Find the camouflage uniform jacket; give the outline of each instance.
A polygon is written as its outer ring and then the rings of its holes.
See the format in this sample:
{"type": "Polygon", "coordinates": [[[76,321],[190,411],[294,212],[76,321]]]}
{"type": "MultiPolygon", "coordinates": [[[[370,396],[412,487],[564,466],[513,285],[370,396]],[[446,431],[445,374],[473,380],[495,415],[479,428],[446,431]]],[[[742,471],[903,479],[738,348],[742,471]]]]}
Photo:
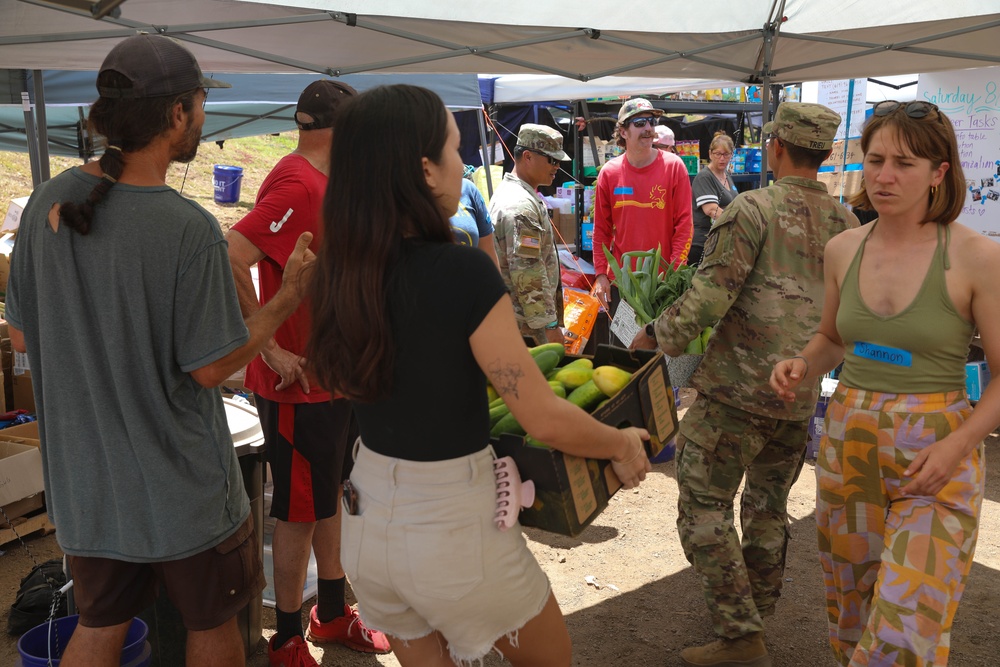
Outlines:
{"type": "Polygon", "coordinates": [[[814,412],[818,383],[801,387],[794,402],[784,403],[767,384],[775,362],[797,354],[818,330],[824,295],[823,253],[827,242],[842,231],[858,226],[857,218],[828,194],[824,183],[801,177],[784,177],[769,187],[740,194],[724,211],[707,236],[704,256],[690,289],[660,316],[656,324],[657,341],[682,349],[707,326],[716,326],[699,368],[692,377],[692,386],[707,397],[756,415],[783,420],[803,420],[814,412]]]}
{"type": "Polygon", "coordinates": [[[494,239],[501,273],[513,300],[516,318],[522,329],[541,330],[552,322],[561,321],[562,300],[560,292],[561,282],[560,268],[552,230],[546,207],[529,185],[512,174],[507,172],[491,199],[490,214],[494,224],[494,239]]]}

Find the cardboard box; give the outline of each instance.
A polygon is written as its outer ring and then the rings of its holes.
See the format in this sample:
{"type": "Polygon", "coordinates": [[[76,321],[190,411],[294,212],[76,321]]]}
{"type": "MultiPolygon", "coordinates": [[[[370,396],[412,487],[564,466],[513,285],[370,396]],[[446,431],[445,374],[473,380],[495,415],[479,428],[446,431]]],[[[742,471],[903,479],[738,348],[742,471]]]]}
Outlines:
{"type": "Polygon", "coordinates": [[[41,455],[38,447],[13,441],[7,441],[0,439],[0,506],[6,506],[43,491],[44,487],[43,483],[41,455]]]}
{"type": "MultiPolygon", "coordinates": [[[[608,460],[587,459],[565,454],[557,450],[527,445],[523,437],[504,434],[492,442],[498,456],[512,456],[523,479],[535,482],[536,498],[534,505],[520,511],[521,524],[569,536],[577,536],[599,515],[621,485],[608,460]]],[[[619,366],[633,372],[632,380],[625,388],[592,415],[600,421],[617,427],[632,426],[646,427],[652,438],[647,445],[647,454],[651,457],[659,453],[677,432],[677,417],[673,390],[666,381],[666,367],[662,353],[643,350],[632,351],[600,344],[593,359],[595,367],[608,364],[619,366]]]]}
{"type": "Polygon", "coordinates": [[[969,400],[976,401],[980,400],[983,392],[985,390],[991,379],[990,369],[986,361],[974,361],[966,364],[966,390],[969,400]]]}
{"type": "Polygon", "coordinates": [[[0,233],[7,232],[15,232],[18,228],[22,212],[30,197],[26,196],[24,197],[16,198],[12,200],[9,206],[4,220],[0,228],[0,233]]]}
{"type": "Polygon", "coordinates": [[[12,384],[11,405],[12,409],[22,409],[33,414],[35,411],[35,405],[31,375],[30,371],[22,371],[19,375],[16,371],[12,377],[12,384]]]}
{"type": "Polygon", "coordinates": [[[9,441],[36,447],[40,447],[40,438],[37,420],[36,421],[16,425],[0,430],[0,441],[9,441]]]}

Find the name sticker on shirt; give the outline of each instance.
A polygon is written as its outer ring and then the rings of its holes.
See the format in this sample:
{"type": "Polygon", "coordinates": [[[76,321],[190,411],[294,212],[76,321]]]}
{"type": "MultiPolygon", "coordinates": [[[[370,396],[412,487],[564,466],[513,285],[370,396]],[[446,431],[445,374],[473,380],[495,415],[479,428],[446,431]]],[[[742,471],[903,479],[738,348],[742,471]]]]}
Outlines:
{"type": "Polygon", "coordinates": [[[876,361],[904,367],[912,367],[912,353],[908,351],[896,348],[858,341],[854,346],[854,354],[860,357],[876,361]]]}
{"type": "Polygon", "coordinates": [[[614,188],[613,193],[615,195],[630,195],[630,196],[634,194],[633,188],[629,186],[619,186],[614,188]]]}

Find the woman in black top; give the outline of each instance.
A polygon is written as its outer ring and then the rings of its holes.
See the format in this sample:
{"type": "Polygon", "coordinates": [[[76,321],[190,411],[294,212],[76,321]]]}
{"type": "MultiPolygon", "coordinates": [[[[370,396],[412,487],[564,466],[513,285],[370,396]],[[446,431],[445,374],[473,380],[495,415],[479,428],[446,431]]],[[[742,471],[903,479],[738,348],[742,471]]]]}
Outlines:
{"type": "Polygon", "coordinates": [[[709,164],[699,172],[692,182],[693,216],[694,233],[687,263],[693,266],[700,263],[707,234],[715,220],[726,206],[735,198],[737,191],[727,168],[734,152],[734,143],[730,137],[721,130],[715,134],[709,148],[709,164]]]}
{"type": "Polygon", "coordinates": [[[313,292],[314,333],[310,349],[321,383],[351,399],[362,433],[350,482],[357,488],[357,503],[343,520],[343,561],[367,626],[385,631],[402,666],[448,665],[475,660],[495,648],[515,665],[570,665],[570,642],[559,607],[519,530],[499,531],[493,521],[496,494],[485,385],[488,377],[527,432],[553,447],[578,456],[609,459],[626,487],[638,485],[650,468],[640,440],[649,436],[642,429],[616,429],[600,423],[572,404],[554,395],[520,338],[509,297],[492,261],[481,251],[453,243],[449,219],[458,206],[463,168],[456,123],[434,92],[400,84],[370,90],[342,106],[331,155],[331,169],[313,292]]]}

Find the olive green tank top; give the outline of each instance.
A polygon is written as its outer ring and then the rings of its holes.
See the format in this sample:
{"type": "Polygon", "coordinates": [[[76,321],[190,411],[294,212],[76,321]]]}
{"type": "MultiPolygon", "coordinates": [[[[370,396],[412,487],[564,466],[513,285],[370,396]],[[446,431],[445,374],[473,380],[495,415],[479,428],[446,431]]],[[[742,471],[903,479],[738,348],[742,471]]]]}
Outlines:
{"type": "Polygon", "coordinates": [[[840,293],[840,303],[836,320],[837,330],[845,346],[845,359],[840,381],[852,388],[891,393],[931,393],[965,389],[965,367],[969,346],[975,327],[958,313],[947,291],[945,271],[950,269],[948,254],[951,230],[944,225],[944,239],[942,243],[942,226],[938,225],[937,246],[922,285],[912,303],[896,315],[886,317],[876,314],[865,305],[860,292],[858,274],[865,246],[878,221],[876,220],[858,250],[845,276],[840,293]]]}

